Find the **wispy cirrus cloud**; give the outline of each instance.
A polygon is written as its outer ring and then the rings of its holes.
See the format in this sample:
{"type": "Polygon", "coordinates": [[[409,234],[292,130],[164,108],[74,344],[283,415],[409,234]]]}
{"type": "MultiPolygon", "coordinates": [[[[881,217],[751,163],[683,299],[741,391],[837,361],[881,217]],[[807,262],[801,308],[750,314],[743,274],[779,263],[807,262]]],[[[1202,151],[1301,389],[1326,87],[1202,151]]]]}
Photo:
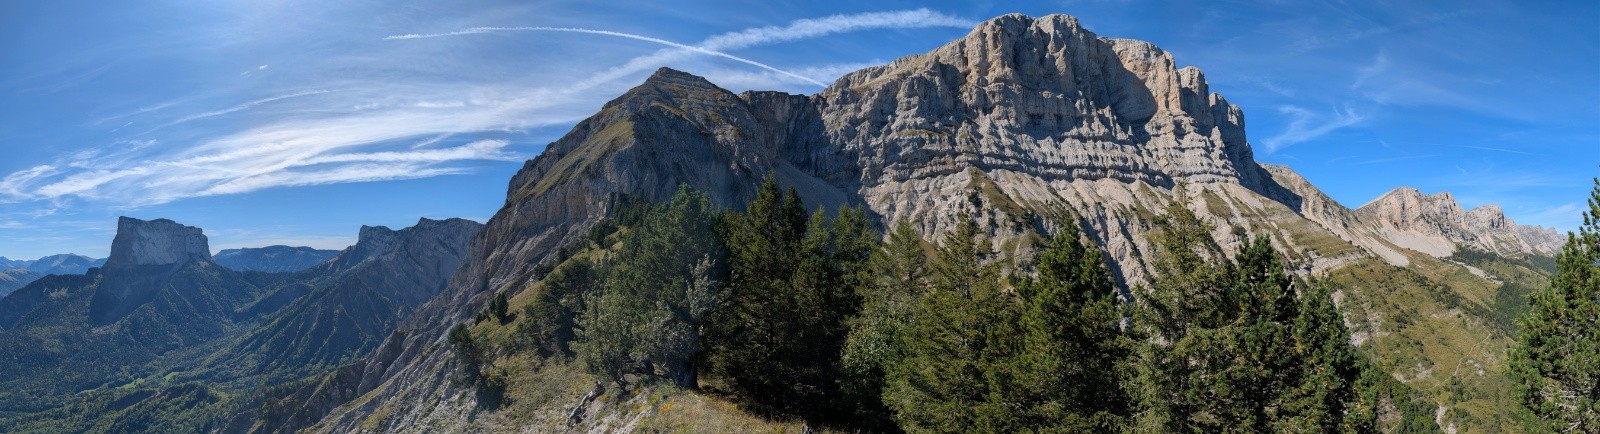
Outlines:
{"type": "Polygon", "coordinates": [[[842,14],[819,18],[797,20],[785,26],[771,26],[754,28],[718,35],[702,41],[698,47],[714,50],[730,50],[774,43],[814,38],[834,34],[875,29],[946,27],[970,28],[976,25],[976,21],[952,16],[922,8],[913,10],[875,12],[856,14],[842,14]]]}
{"type": "Polygon", "coordinates": [[[34,195],[26,189],[36,181],[61,172],[54,166],[46,164],[36,166],[10,174],[0,180],[0,200],[6,200],[14,202],[26,199],[31,199],[34,195]]]}
{"type": "Polygon", "coordinates": [[[307,96],[325,94],[334,91],[330,90],[310,90],[296,92],[259,99],[247,102],[223,109],[210,111],[188,115],[169,122],[157,128],[165,127],[197,120],[221,116],[241,111],[247,110],[260,105],[282,100],[307,96]]]}
{"type": "Polygon", "coordinates": [[[1289,123],[1283,131],[1262,141],[1270,154],[1282,148],[1318,138],[1339,129],[1354,125],[1364,120],[1365,116],[1348,107],[1340,108],[1333,108],[1326,112],[1319,113],[1294,105],[1279,106],[1279,112],[1290,118],[1289,123]]]}
{"type": "MultiPolygon", "coordinates": [[[[483,162],[516,161],[530,156],[513,150],[517,143],[511,137],[533,129],[579,121],[625,86],[622,79],[692,56],[726,59],[755,68],[758,72],[712,69],[740,85],[819,85],[866,63],[832,63],[781,69],[724,51],[864,30],[969,26],[973,22],[922,9],[829,16],[714,35],[694,45],[638,34],[573,27],[473,27],[446,33],[393,35],[371,47],[397,56],[389,63],[406,65],[407,70],[378,70],[357,78],[344,71],[312,88],[305,79],[271,83],[281,90],[221,108],[183,113],[179,109],[198,98],[179,98],[100,120],[134,121],[161,126],[113,144],[64,155],[56,161],[0,177],[0,200],[67,202],[84,199],[122,208],[155,205],[189,198],[237,194],[280,187],[409,179],[470,173],[483,162]],[[507,32],[561,32],[623,38],[663,45],[665,49],[613,63],[579,63],[590,73],[562,74],[539,71],[532,77],[463,76],[453,69],[440,69],[425,56],[463,48],[460,44],[405,45],[397,42],[477,34],[507,32]],[[221,118],[248,113],[223,123],[221,118]],[[271,112],[254,113],[271,104],[271,112]]],[[[297,65],[292,69],[271,68],[282,79],[314,65],[297,65]]],[[[249,63],[259,72],[266,63],[249,63]]]]}
{"type": "Polygon", "coordinates": [[[784,26],[766,26],[725,33],[710,37],[692,46],[639,35],[587,29],[542,27],[480,27],[442,33],[393,35],[382,39],[389,40],[419,39],[514,31],[563,31],[625,37],[667,45],[674,48],[634,58],[576,84],[575,88],[584,89],[638,72],[655,68],[687,55],[704,54],[727,58],[759,67],[778,80],[796,80],[821,87],[827,86],[823,81],[837,78],[839,74],[819,74],[826,79],[817,78],[816,67],[809,67],[804,71],[788,71],[729,54],[725,51],[814,38],[859,31],[883,29],[950,28],[971,28],[977,21],[957,17],[921,8],[922,9],[834,15],[820,18],[796,20],[784,26]]]}
{"type": "Polygon", "coordinates": [[[418,39],[500,32],[514,32],[539,31],[581,33],[620,37],[655,43],[701,54],[724,58],[795,78],[822,87],[827,84],[756,61],[724,52],[680,43],[664,39],[629,33],[595,29],[560,27],[477,27],[458,31],[433,34],[410,34],[387,36],[383,40],[395,40],[418,39]]]}
{"type": "MultiPolygon", "coordinates": [[[[775,74],[765,71],[754,71],[726,68],[719,68],[701,72],[707,79],[720,86],[733,89],[746,88],[756,88],[776,82],[799,82],[784,75],[775,74]]],[[[798,68],[791,70],[796,74],[812,78],[817,81],[833,81],[845,74],[869,67],[881,65],[886,62],[876,61],[868,62],[855,62],[821,65],[798,68]]]]}

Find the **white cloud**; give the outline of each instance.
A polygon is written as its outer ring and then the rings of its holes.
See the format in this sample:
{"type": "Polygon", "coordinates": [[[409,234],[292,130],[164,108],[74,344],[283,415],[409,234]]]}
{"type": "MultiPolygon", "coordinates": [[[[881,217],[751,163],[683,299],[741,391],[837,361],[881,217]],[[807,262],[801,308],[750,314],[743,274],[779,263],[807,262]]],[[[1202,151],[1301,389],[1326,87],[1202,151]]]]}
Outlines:
{"type": "Polygon", "coordinates": [[[39,165],[31,168],[13,173],[0,179],[0,200],[9,200],[13,201],[33,198],[35,194],[25,191],[26,186],[42,178],[59,173],[58,169],[51,165],[39,165]]]}
{"type": "Polygon", "coordinates": [[[1316,113],[1297,106],[1287,105],[1279,108],[1280,112],[1290,117],[1291,121],[1284,131],[1263,141],[1269,154],[1281,148],[1318,138],[1335,130],[1356,124],[1364,120],[1364,116],[1355,112],[1349,108],[1334,108],[1326,113],[1316,113]]]}
{"type": "Polygon", "coordinates": [[[766,44],[813,38],[827,35],[873,29],[947,27],[970,28],[976,25],[975,21],[955,17],[924,9],[834,15],[822,18],[797,20],[786,26],[772,26],[755,28],[714,36],[703,41],[697,46],[711,50],[731,50],[766,44]]]}
{"type": "Polygon", "coordinates": [[[303,91],[254,100],[224,109],[188,115],[163,125],[159,128],[175,125],[196,120],[224,115],[245,110],[259,105],[282,100],[306,96],[323,94],[333,92],[329,90],[312,90],[310,91],[303,91]]]}
{"type": "Polygon", "coordinates": [[[809,82],[823,88],[826,84],[759,62],[720,51],[680,43],[658,38],[629,33],[594,29],[559,27],[535,27],[477,27],[453,32],[430,34],[410,34],[389,36],[382,39],[389,40],[397,40],[430,38],[500,32],[541,31],[581,33],[620,37],[655,43],[702,54],[724,58],[809,82]]]}
{"type": "MultiPolygon", "coordinates": [[[[273,103],[273,111],[239,117],[244,127],[231,131],[194,127],[151,130],[81,154],[63,156],[61,161],[13,173],[0,180],[0,200],[64,203],[74,200],[98,201],[119,207],[140,207],[196,197],[242,193],[278,187],[422,178],[471,172],[477,162],[521,160],[528,157],[511,151],[512,142],[494,135],[573,123],[593,113],[597,107],[630,84],[620,80],[655,68],[680,55],[706,55],[730,59],[761,68],[724,77],[759,87],[797,84],[817,85],[866,64],[822,64],[786,71],[706,47],[733,49],[873,28],[904,28],[964,25],[971,23],[925,10],[916,10],[824,17],[712,36],[697,47],[642,35],[589,29],[546,27],[479,27],[444,34],[400,35],[386,39],[399,40],[506,31],[558,31],[621,37],[665,45],[672,48],[623,61],[620,66],[574,64],[577,74],[552,75],[553,71],[507,78],[472,78],[457,69],[433,69],[427,58],[455,48],[436,44],[405,49],[404,44],[374,43],[374,49],[388,50],[386,65],[419,65],[420,71],[393,70],[380,77],[340,77],[318,81],[320,87],[339,90],[308,90],[289,81],[279,87],[303,89],[182,116],[173,115],[164,127],[254,110],[273,103]],[[470,136],[453,143],[448,138],[470,136]]],[[[139,116],[166,109],[176,103],[164,103],[112,118],[139,116]]]]}
{"type": "MultiPolygon", "coordinates": [[[[782,75],[775,74],[765,71],[755,71],[720,68],[701,72],[708,80],[726,89],[743,90],[765,89],[771,87],[774,83],[803,84],[801,82],[782,75]]],[[[885,63],[880,61],[872,62],[856,62],[813,66],[794,69],[793,73],[811,78],[817,81],[831,82],[848,73],[865,68],[881,65],[885,63]]]]}
{"type": "MultiPolygon", "coordinates": [[[[767,26],[726,33],[710,37],[693,46],[640,35],[591,29],[543,27],[479,27],[450,32],[429,34],[411,34],[388,36],[384,40],[397,40],[431,38],[511,31],[553,31],[587,33],[623,37],[667,45],[674,48],[639,57],[580,82],[576,87],[585,88],[644,70],[653,69],[687,54],[696,53],[726,58],[757,67],[769,73],[767,83],[796,81],[826,88],[825,80],[803,70],[788,71],[726,53],[724,51],[872,29],[951,27],[969,28],[975,25],[976,21],[963,19],[924,9],[908,10],[835,15],[821,18],[796,20],[785,26],[767,26]]],[[[833,74],[828,79],[836,78],[839,74],[833,74]]]]}
{"type": "Polygon", "coordinates": [[[1390,63],[1385,52],[1380,51],[1371,63],[1358,69],[1356,78],[1350,86],[1350,89],[1359,89],[1366,85],[1368,81],[1384,73],[1389,69],[1390,63]]]}

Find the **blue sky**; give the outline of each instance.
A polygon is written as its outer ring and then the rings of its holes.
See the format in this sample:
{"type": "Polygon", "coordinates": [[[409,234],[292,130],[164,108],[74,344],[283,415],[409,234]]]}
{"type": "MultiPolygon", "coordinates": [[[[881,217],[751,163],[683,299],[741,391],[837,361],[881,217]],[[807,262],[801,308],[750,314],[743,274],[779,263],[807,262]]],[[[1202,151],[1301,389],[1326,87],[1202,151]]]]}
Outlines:
{"type": "Polygon", "coordinates": [[[1179,64],[1203,68],[1212,88],[1243,108],[1258,160],[1292,166],[1346,206],[1355,207],[1399,185],[1453,193],[1465,206],[1499,203],[1516,222],[1574,229],[1592,177],[1600,172],[1600,6],[1595,2],[1327,2],[1267,1],[1149,3],[1132,1],[1006,3],[768,2],[736,7],[707,2],[522,2],[224,1],[201,2],[0,2],[0,169],[0,255],[21,259],[66,252],[105,256],[117,217],[168,218],[206,229],[214,249],[282,244],[337,248],[350,244],[360,225],[410,226],[418,217],[486,219],[499,209],[510,175],[576,122],[662,65],[697,73],[731,90],[768,89],[812,94],[844,72],[932,49],[967,33],[972,23],[1008,12],[1072,14],[1100,35],[1151,41],[1172,53],[1179,64]]]}

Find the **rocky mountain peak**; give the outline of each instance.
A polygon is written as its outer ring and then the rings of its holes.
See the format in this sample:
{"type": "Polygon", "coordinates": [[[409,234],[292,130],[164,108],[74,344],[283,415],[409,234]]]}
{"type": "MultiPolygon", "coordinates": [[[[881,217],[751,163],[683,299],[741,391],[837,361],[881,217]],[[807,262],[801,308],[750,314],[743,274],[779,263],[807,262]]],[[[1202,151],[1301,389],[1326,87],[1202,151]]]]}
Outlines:
{"type": "Polygon", "coordinates": [[[384,226],[370,226],[364,225],[359,228],[357,244],[380,244],[388,242],[396,237],[397,231],[384,226]]]}
{"type": "Polygon", "coordinates": [[[349,264],[355,264],[368,259],[381,256],[393,250],[400,240],[400,232],[384,226],[369,226],[363,225],[359,230],[357,243],[348,248],[340,256],[341,260],[349,264]]]}
{"type": "Polygon", "coordinates": [[[420,218],[415,226],[397,230],[391,229],[385,226],[361,226],[357,243],[345,249],[323,265],[336,270],[348,269],[367,261],[384,257],[410,248],[433,249],[440,246],[438,240],[455,239],[469,239],[483,225],[469,220],[454,218],[439,220],[420,218]]]}
{"type": "Polygon", "coordinates": [[[1500,207],[1495,205],[1483,205],[1469,211],[1464,209],[1449,192],[1425,194],[1413,187],[1401,187],[1388,192],[1355,210],[1356,214],[1377,226],[1400,245],[1437,256],[1449,256],[1462,246],[1503,254],[1530,254],[1551,255],[1561,246],[1560,236],[1552,236],[1555,231],[1531,227],[1525,228],[1506,217],[1500,207]]]}
{"type": "Polygon", "coordinates": [[[640,87],[686,87],[704,89],[712,89],[718,87],[713,84],[704,78],[693,74],[668,67],[661,67],[645,80],[640,87]]]}
{"type": "Polygon", "coordinates": [[[1501,207],[1492,205],[1485,205],[1469,210],[1466,214],[1467,219],[1482,227],[1498,229],[1504,228],[1511,224],[1510,220],[1505,216],[1501,207]]]}
{"type": "Polygon", "coordinates": [[[212,261],[207,238],[200,228],[183,225],[167,219],[143,220],[127,217],[119,217],[118,230],[112,244],[111,254],[106,263],[106,267],[118,267],[148,265],[164,265],[212,261]]]}

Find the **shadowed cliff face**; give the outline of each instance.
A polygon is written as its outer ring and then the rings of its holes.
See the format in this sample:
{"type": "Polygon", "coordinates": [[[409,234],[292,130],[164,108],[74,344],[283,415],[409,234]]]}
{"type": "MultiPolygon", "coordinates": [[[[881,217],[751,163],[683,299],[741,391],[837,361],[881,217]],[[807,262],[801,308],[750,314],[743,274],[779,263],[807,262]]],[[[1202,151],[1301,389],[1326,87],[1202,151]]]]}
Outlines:
{"type": "Polygon", "coordinates": [[[108,267],[117,267],[147,265],[166,265],[179,264],[194,261],[211,261],[211,256],[207,238],[199,228],[182,225],[167,219],[159,219],[147,221],[122,216],[118,222],[117,234],[113,241],[111,254],[106,263],[108,267]]]}
{"type": "Polygon", "coordinates": [[[191,276],[215,276],[216,266],[212,264],[208,241],[200,228],[181,225],[165,218],[147,221],[122,216],[103,272],[108,276],[96,290],[89,306],[89,319],[96,325],[111,324],[153,301],[157,307],[168,305],[175,309],[194,311],[179,316],[214,316],[231,309],[231,305],[248,299],[254,295],[244,291],[231,291],[228,284],[220,282],[207,293],[172,290],[173,284],[183,286],[191,276]]]}
{"type": "Polygon", "coordinates": [[[1308,274],[1375,257],[1402,266],[1407,260],[1405,249],[1285,167],[1264,167],[1253,160],[1241,110],[1210,90],[1199,69],[1177,67],[1169,54],[1146,42],[1100,38],[1071,17],[1007,15],[982,23],[968,35],[930,52],[848,74],[814,96],[752,91],[736,95],[688,73],[663,69],[575,127],[512,177],[504,205],[472,242],[468,258],[441,294],[420,308],[373,354],[285,400],[299,406],[277,408],[262,416],[261,431],[290,431],[307,426],[326,432],[403,430],[469,412],[449,378],[450,355],[438,344],[451,326],[482,310],[496,292],[518,293],[540,277],[535,270],[627,200],[661,201],[682,184],[706,192],[718,206],[743,205],[766,173],[798,191],[810,207],[862,206],[882,225],[905,220],[927,237],[938,239],[964,217],[975,218],[1001,253],[1015,259],[1031,255],[1038,236],[1075,223],[1105,249],[1119,280],[1128,288],[1144,280],[1156,218],[1169,203],[1186,206],[1215,225],[1214,237],[1229,251],[1242,233],[1268,237],[1308,274]],[[362,426],[380,407],[386,416],[379,427],[362,426]]]}

